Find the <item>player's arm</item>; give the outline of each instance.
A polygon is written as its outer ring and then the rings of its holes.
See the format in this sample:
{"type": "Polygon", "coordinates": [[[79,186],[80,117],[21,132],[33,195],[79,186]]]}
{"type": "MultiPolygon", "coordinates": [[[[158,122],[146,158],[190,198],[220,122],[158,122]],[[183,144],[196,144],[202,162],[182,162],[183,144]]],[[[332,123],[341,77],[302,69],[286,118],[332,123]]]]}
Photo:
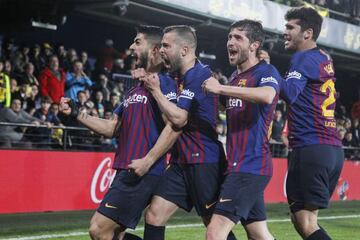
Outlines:
{"type": "Polygon", "coordinates": [[[300,76],[294,77],[289,78],[285,79],[281,85],[281,89],[280,94],[281,98],[283,98],[287,103],[292,104],[296,101],[298,97],[303,90],[307,82],[307,80],[303,77],[302,77],[300,73],[300,76]]]}
{"type": "Polygon", "coordinates": [[[119,127],[121,122],[119,118],[117,116],[110,120],[100,118],[91,116],[85,112],[78,112],[74,103],[68,98],[62,98],[60,102],[59,109],[62,112],[66,115],[69,115],[76,118],[78,121],[91,130],[96,133],[100,135],[104,136],[108,138],[112,138],[116,133],[119,127]]]}
{"type": "Polygon", "coordinates": [[[80,112],[78,116],[77,115],[77,120],[92,131],[100,135],[104,136],[108,138],[112,138],[115,136],[121,122],[119,118],[115,115],[114,119],[109,120],[91,116],[85,112],[80,112]]]}
{"type": "Polygon", "coordinates": [[[241,87],[221,85],[216,78],[211,77],[203,83],[203,89],[208,92],[211,92],[217,94],[239,98],[246,101],[250,101],[258,103],[267,104],[272,104],[273,100],[276,95],[276,91],[273,87],[267,86],[253,87],[255,88],[245,87],[241,87]]]}
{"type": "Polygon", "coordinates": [[[187,124],[188,117],[188,113],[187,111],[183,109],[178,107],[175,103],[170,102],[162,92],[160,87],[160,83],[159,78],[157,74],[150,74],[140,80],[144,81],[146,86],[152,94],[153,96],[157,102],[160,109],[164,114],[169,121],[177,128],[181,128],[187,124]]]}
{"type": "Polygon", "coordinates": [[[175,130],[170,122],[168,122],[163,130],[160,135],[152,149],[148,152],[146,156],[140,159],[138,159],[132,160],[131,164],[129,164],[129,168],[133,169],[136,175],[142,176],[147,173],[153,164],[164,155],[168,152],[182,132],[181,130],[175,130]]]}

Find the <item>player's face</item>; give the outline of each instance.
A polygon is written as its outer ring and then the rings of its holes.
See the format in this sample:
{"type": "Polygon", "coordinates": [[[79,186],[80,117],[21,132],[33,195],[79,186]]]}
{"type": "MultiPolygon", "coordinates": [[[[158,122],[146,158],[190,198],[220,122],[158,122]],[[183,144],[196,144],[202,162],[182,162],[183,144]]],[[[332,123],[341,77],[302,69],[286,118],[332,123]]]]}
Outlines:
{"type": "Polygon", "coordinates": [[[148,43],[146,39],[144,34],[140,33],[135,37],[134,41],[129,48],[132,52],[132,56],[134,57],[135,61],[136,68],[147,68],[148,60],[148,56],[149,48],[148,43]]]}
{"type": "Polygon", "coordinates": [[[164,61],[165,67],[170,70],[169,71],[173,72],[177,72],[180,70],[181,66],[180,46],[176,43],[177,37],[176,33],[172,32],[171,32],[164,34],[163,39],[162,37],[160,52],[161,56],[164,61]]]}
{"type": "Polygon", "coordinates": [[[304,38],[303,37],[303,33],[301,30],[301,26],[297,24],[298,22],[298,20],[294,19],[292,20],[290,20],[286,23],[285,28],[284,34],[283,34],[285,42],[285,49],[288,50],[297,50],[299,46],[302,42],[304,38]]]}
{"type": "Polygon", "coordinates": [[[246,61],[247,61],[249,57],[250,47],[250,42],[248,38],[246,36],[246,31],[241,31],[241,30],[237,28],[233,28],[228,35],[227,48],[228,52],[228,56],[229,62],[231,66],[236,66],[240,65],[246,61]]]}

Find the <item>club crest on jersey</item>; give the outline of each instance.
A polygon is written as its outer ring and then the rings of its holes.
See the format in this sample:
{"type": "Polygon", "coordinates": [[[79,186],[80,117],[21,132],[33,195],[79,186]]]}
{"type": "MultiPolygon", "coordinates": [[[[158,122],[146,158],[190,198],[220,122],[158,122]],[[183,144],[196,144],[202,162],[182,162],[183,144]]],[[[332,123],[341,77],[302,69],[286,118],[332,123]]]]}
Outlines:
{"type": "Polygon", "coordinates": [[[330,63],[324,66],[324,70],[329,74],[327,75],[333,75],[334,73],[333,67],[332,63],[330,63]]]}
{"type": "Polygon", "coordinates": [[[134,94],[125,99],[123,103],[124,107],[128,107],[130,105],[128,104],[141,103],[146,104],[148,100],[147,96],[142,95],[138,94],[134,94]]]}
{"type": "Polygon", "coordinates": [[[241,87],[245,87],[247,82],[247,79],[240,79],[238,83],[238,86],[241,87]]]}

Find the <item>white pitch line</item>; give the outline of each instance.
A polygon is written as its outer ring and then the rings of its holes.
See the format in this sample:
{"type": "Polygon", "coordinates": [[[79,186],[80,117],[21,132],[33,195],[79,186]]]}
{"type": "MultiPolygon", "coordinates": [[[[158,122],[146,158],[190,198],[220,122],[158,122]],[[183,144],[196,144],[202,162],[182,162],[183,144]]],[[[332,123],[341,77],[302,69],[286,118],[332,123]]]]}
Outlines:
{"type": "MultiPolygon", "coordinates": [[[[76,236],[81,236],[88,235],[88,232],[68,232],[70,233],[56,234],[40,235],[36,236],[20,237],[5,238],[1,238],[0,240],[36,240],[43,239],[62,238],[76,236]]],[[[360,215],[346,215],[342,216],[336,216],[318,217],[319,220],[326,220],[343,219],[360,218],[360,215]]],[[[167,229],[184,228],[199,227],[203,227],[203,224],[198,223],[200,224],[186,224],[170,225],[166,226],[167,229]]],[[[266,221],[270,223],[285,222],[290,222],[290,219],[270,219],[266,221]]],[[[133,231],[140,231],[144,230],[144,227],[140,227],[133,231]]]]}

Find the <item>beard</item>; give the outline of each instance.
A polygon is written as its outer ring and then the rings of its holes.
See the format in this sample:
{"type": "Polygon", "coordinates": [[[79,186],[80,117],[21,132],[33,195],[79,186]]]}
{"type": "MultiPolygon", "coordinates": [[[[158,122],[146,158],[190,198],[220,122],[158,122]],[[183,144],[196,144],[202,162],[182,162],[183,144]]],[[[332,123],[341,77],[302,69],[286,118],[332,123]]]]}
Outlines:
{"type": "Polygon", "coordinates": [[[249,52],[248,49],[242,49],[244,50],[239,50],[238,55],[239,56],[237,60],[234,61],[236,62],[231,63],[231,62],[229,63],[233,66],[237,66],[240,65],[248,60],[249,56],[249,52]]]}
{"type": "Polygon", "coordinates": [[[148,63],[148,59],[147,52],[143,52],[139,55],[141,56],[138,56],[138,60],[136,66],[136,68],[142,68],[147,69],[148,65],[147,67],[148,63]]]}

